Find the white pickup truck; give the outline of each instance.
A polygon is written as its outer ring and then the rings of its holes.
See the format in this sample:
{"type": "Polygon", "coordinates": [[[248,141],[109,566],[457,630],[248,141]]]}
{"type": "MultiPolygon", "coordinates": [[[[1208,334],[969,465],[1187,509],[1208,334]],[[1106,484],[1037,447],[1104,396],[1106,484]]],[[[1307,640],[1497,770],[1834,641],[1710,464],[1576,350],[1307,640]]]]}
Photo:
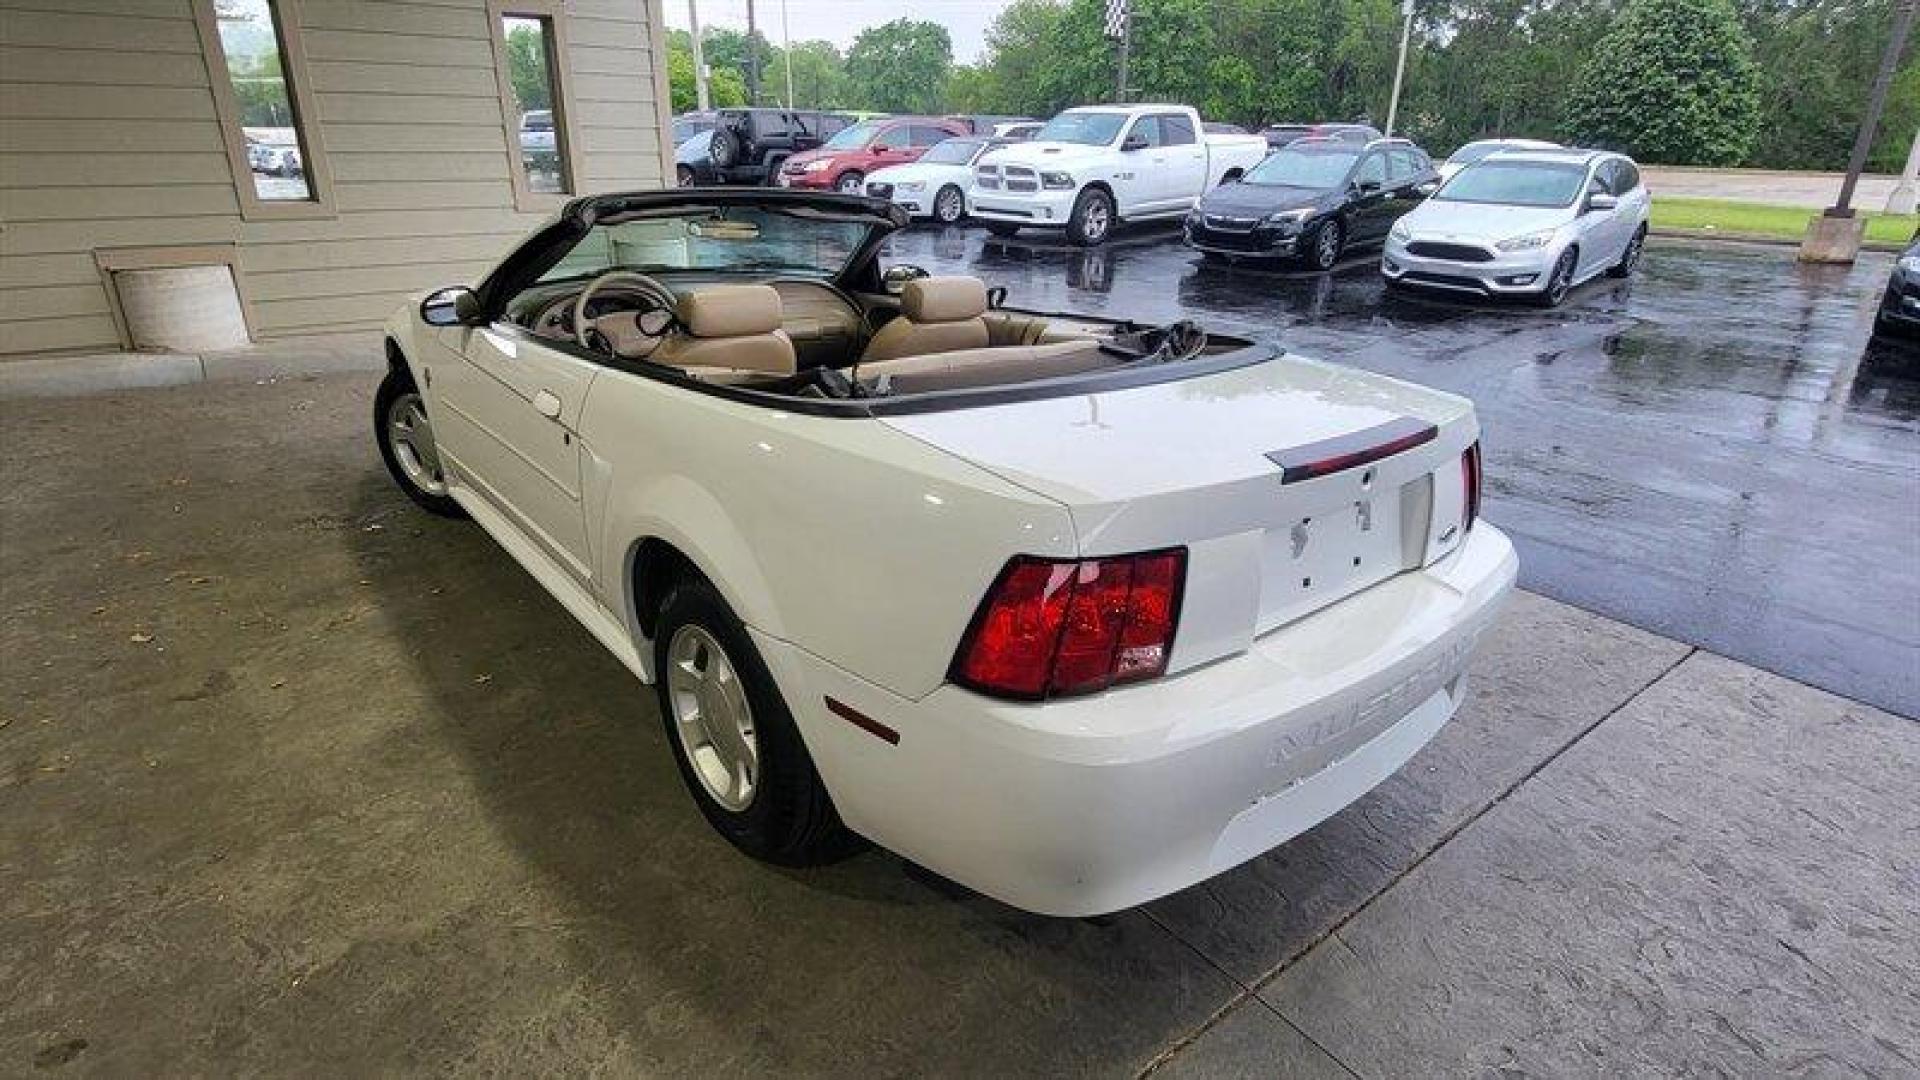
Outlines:
{"type": "Polygon", "coordinates": [[[1251,169],[1269,153],[1265,140],[1257,135],[1207,134],[1192,107],[1162,104],[1086,106],[1065,110],[1046,124],[1033,139],[992,153],[976,166],[971,212],[998,235],[1010,235],[1021,227],[1064,228],[1072,242],[1089,247],[1104,242],[1116,222],[1176,217],[1186,213],[1204,192],[1251,169]]]}

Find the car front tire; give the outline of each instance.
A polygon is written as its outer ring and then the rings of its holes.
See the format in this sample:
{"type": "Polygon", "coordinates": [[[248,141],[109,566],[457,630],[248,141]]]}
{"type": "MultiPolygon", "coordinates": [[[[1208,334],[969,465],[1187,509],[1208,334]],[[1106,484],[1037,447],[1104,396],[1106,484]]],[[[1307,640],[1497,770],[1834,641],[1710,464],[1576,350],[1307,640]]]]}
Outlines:
{"type": "Polygon", "coordinates": [[[427,511],[443,517],[460,518],[468,515],[450,495],[424,399],[405,366],[391,365],[377,392],[374,407],[374,430],[381,457],[394,481],[410,499],[427,511]]]}
{"type": "Polygon", "coordinates": [[[666,736],[686,786],[711,826],[743,853],[762,861],[785,866],[820,865],[858,851],[862,843],[841,822],[774,680],[738,618],[708,580],[691,574],[675,583],[664,601],[655,631],[656,691],[666,736]]]}
{"type": "Polygon", "coordinates": [[[1115,213],[1112,198],[1105,192],[1095,187],[1083,191],[1076,200],[1070,215],[1067,230],[1068,238],[1076,245],[1090,247],[1104,243],[1110,234],[1115,221],[1115,213]]]}
{"type": "Polygon", "coordinates": [[[1578,262],[1578,249],[1569,247],[1557,260],[1542,291],[1533,297],[1534,303],[1539,307],[1551,309],[1559,306],[1569,294],[1578,262]]]}
{"type": "Polygon", "coordinates": [[[694,172],[688,165],[676,165],[676,176],[678,187],[689,187],[694,186],[695,182],[694,172]]]}
{"type": "Polygon", "coordinates": [[[1309,267],[1319,272],[1330,272],[1338,262],[1344,248],[1345,238],[1344,228],[1338,220],[1330,218],[1322,223],[1315,233],[1312,248],[1308,254],[1309,267]]]}
{"type": "Polygon", "coordinates": [[[1611,277],[1623,279],[1629,277],[1637,266],[1643,253],[1644,243],[1648,230],[1644,224],[1639,227],[1622,254],[1621,260],[1607,271],[1611,277]]]}
{"type": "Polygon", "coordinates": [[[934,218],[942,224],[955,224],[964,214],[964,196],[957,186],[950,184],[941,188],[935,196],[932,209],[934,218]]]}

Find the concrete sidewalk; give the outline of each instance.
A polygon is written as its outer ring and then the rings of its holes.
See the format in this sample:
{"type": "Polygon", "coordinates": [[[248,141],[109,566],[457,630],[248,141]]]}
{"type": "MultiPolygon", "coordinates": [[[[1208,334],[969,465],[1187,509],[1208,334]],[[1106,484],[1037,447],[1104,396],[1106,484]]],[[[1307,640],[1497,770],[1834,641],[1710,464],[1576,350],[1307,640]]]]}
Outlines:
{"type": "Polygon", "coordinates": [[[332,372],[381,370],[385,364],[383,336],[378,330],[269,339],[241,349],[200,354],[159,352],[122,352],[71,354],[42,354],[0,359],[0,399],[68,396],[74,394],[219,382],[254,381],[332,372]]]}
{"type": "MultiPolygon", "coordinates": [[[[1641,169],[1647,186],[1655,195],[1708,198],[1823,209],[1836,201],[1845,175],[1840,173],[1776,171],[1747,169],[1716,169],[1645,166],[1641,169]]],[[[1855,209],[1882,212],[1899,177],[1886,174],[1864,174],[1859,181],[1853,201],[1855,209]]]]}
{"type": "Polygon", "coordinates": [[[680,785],[650,696],[476,527],[423,516],[386,479],[369,438],[372,380],[354,373],[0,404],[0,1074],[59,1067],[65,1075],[424,1072],[469,1074],[1398,1076],[1911,1073],[1919,1062],[1920,836],[1920,726],[1552,601],[1523,593],[1484,645],[1463,713],[1399,775],[1320,828],[1230,874],[1147,907],[1091,922],[1035,918],[963,892],[876,850],[824,871],[788,872],[748,862],[710,832],[680,785]]]}

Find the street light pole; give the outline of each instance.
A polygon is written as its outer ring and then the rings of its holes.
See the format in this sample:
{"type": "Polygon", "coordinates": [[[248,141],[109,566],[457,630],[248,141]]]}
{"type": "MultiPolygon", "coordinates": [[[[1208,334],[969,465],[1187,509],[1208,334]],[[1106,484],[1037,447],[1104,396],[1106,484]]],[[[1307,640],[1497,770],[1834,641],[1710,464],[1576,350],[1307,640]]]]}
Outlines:
{"type": "Polygon", "coordinates": [[[757,35],[754,0],[746,0],[747,26],[746,53],[747,67],[746,74],[748,105],[757,107],[760,103],[760,73],[758,52],[755,41],[757,35]]]}
{"type": "Polygon", "coordinates": [[[783,42],[783,52],[786,88],[786,108],[791,109],[797,108],[794,91],[791,42],[789,29],[787,0],[781,0],[781,7],[783,42]]]}
{"type": "Polygon", "coordinates": [[[711,106],[709,90],[708,71],[704,61],[700,27],[697,12],[697,0],[688,0],[688,9],[690,29],[692,59],[694,68],[697,110],[703,112],[709,111],[711,106]]]}
{"type": "Polygon", "coordinates": [[[1400,42],[1388,113],[1383,134],[1388,137],[1392,136],[1395,124],[1409,48],[1415,0],[1403,0],[1402,6],[1403,22],[1403,32],[1400,42]]]}
{"type": "Polygon", "coordinates": [[[1851,202],[1860,174],[1864,169],[1884,107],[1886,97],[1904,46],[1910,34],[1920,0],[1903,0],[1897,8],[1893,29],[1871,92],[1867,110],[1862,120],[1839,197],[1834,206],[1825,212],[1827,217],[1852,217],[1851,202]]]}

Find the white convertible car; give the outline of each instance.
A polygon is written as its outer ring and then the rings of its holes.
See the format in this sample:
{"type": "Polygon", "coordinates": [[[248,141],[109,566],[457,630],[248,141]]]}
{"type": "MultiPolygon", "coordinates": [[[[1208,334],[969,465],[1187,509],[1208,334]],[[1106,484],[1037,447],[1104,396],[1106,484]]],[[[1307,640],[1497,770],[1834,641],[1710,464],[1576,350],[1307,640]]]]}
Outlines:
{"type": "Polygon", "coordinates": [[[1387,778],[1438,732],[1458,706],[1468,656],[1515,581],[1509,540],[1478,518],[1478,424],[1467,400],[1179,324],[1148,326],[1018,311],[978,280],[881,265],[881,244],[907,217],[880,199],[768,189],[681,189],[576,199],[474,288],[442,289],[393,318],[375,420],[380,451],[401,488],[429,511],[470,515],[638,676],[655,687],[669,743],[693,797],[714,827],[748,855],[792,866],[836,858],[864,837],[979,891],[1034,912],[1076,916],[1126,908],[1212,877],[1315,825],[1387,778]]]}

